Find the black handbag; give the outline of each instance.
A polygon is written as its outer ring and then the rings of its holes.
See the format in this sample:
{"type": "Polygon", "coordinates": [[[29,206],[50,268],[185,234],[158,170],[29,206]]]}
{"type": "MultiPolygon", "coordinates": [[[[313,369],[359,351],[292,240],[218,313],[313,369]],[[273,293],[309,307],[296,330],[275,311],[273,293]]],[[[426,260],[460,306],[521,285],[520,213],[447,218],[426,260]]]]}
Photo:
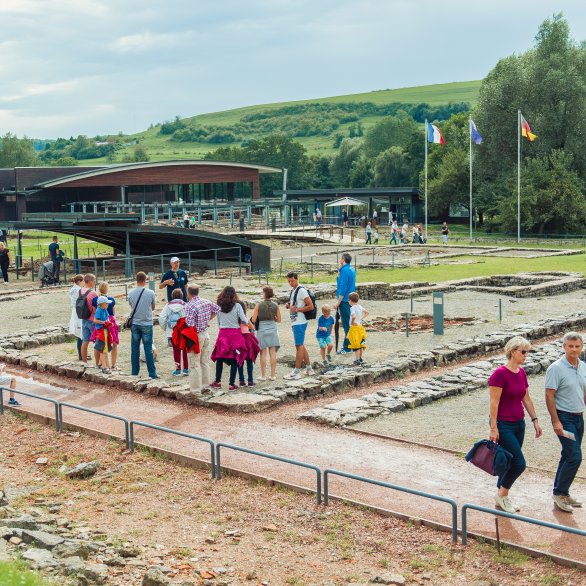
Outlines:
{"type": "Polygon", "coordinates": [[[144,292],[145,288],[143,287],[136,304],[132,311],[130,315],[126,320],[123,325],[123,329],[128,329],[132,328],[133,318],[138,307],[142,296],[144,292]]]}

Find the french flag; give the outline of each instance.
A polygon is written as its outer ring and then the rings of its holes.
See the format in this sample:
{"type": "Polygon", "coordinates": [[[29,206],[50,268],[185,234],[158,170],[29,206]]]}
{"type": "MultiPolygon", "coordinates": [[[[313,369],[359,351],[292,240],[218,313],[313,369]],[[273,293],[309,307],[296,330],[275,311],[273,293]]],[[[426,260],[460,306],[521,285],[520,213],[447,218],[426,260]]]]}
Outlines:
{"type": "Polygon", "coordinates": [[[444,145],[445,143],[444,139],[439,130],[438,127],[428,122],[427,125],[427,130],[428,142],[432,143],[444,145]]]}

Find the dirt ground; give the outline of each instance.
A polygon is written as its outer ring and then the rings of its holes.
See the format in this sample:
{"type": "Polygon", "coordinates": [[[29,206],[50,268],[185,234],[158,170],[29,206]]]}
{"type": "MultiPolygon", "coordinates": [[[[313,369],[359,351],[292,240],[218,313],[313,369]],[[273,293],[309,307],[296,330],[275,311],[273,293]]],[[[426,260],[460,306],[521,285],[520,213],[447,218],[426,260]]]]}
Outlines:
{"type": "MultiPolygon", "coordinates": [[[[192,470],[142,452],[126,455],[118,444],[80,434],[57,435],[52,430],[12,413],[2,418],[2,442],[0,446],[0,483],[32,491],[13,504],[23,510],[35,506],[35,499],[42,497],[63,506],[59,514],[79,526],[89,527],[111,544],[130,543],[142,547],[147,565],[163,565],[171,568],[171,576],[176,583],[205,584],[199,572],[211,572],[215,577],[209,584],[319,585],[365,584],[376,575],[400,572],[409,584],[471,585],[486,586],[509,585],[584,585],[584,574],[506,549],[499,555],[490,545],[472,542],[469,547],[453,546],[447,534],[340,503],[333,503],[327,508],[315,504],[313,497],[232,477],[213,482],[204,471],[192,470]],[[93,480],[65,480],[57,471],[63,462],[72,464],[98,458],[101,470],[93,480]],[[35,463],[38,457],[49,458],[45,467],[35,463]]],[[[128,566],[110,569],[109,585],[139,585],[146,568],[128,566]]]]}

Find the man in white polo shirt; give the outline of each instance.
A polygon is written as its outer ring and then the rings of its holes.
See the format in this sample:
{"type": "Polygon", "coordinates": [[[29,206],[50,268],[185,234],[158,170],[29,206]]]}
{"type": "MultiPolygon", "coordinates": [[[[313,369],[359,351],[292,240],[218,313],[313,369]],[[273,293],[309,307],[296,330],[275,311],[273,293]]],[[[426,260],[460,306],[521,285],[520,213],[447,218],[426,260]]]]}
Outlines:
{"type": "Polygon", "coordinates": [[[586,363],[578,359],[583,349],[583,337],[577,332],[568,332],[563,338],[564,356],[549,366],[547,370],[545,383],[546,403],[551,419],[554,431],[558,437],[562,447],[560,459],[554,482],[553,493],[553,500],[556,507],[565,512],[572,513],[574,507],[581,507],[582,503],[570,495],[570,487],[581,464],[582,458],[581,444],[584,432],[584,423],[583,414],[585,407],[586,375],[586,363]]]}

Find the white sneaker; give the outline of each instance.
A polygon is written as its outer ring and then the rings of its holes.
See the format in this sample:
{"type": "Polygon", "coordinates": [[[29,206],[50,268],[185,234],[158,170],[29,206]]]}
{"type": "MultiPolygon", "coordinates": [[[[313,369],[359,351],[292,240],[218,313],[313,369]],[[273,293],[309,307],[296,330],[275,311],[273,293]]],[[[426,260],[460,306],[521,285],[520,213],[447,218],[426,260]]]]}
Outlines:
{"type": "Polygon", "coordinates": [[[583,505],[582,501],[580,501],[574,498],[570,495],[568,495],[567,500],[568,498],[568,502],[572,507],[577,508],[581,508],[583,505]]]}
{"type": "Polygon", "coordinates": [[[306,368],[305,372],[306,376],[313,376],[315,373],[315,371],[311,368],[306,368]]]}
{"type": "Polygon", "coordinates": [[[516,509],[512,504],[508,496],[501,496],[497,494],[495,497],[495,501],[496,507],[504,511],[512,514],[516,513],[516,509]]]}
{"type": "Polygon", "coordinates": [[[301,371],[294,369],[291,373],[284,375],[283,379],[292,380],[300,380],[302,377],[301,371]]]}
{"type": "Polygon", "coordinates": [[[270,379],[268,380],[274,381],[276,380],[276,376],[272,376],[268,377],[270,379]]]}
{"type": "Polygon", "coordinates": [[[257,380],[260,381],[266,381],[267,379],[268,378],[264,376],[261,376],[257,377],[257,380]]]}
{"type": "Polygon", "coordinates": [[[560,495],[553,495],[553,500],[556,507],[562,511],[570,513],[573,513],[573,506],[570,504],[568,496],[560,495]]]}

